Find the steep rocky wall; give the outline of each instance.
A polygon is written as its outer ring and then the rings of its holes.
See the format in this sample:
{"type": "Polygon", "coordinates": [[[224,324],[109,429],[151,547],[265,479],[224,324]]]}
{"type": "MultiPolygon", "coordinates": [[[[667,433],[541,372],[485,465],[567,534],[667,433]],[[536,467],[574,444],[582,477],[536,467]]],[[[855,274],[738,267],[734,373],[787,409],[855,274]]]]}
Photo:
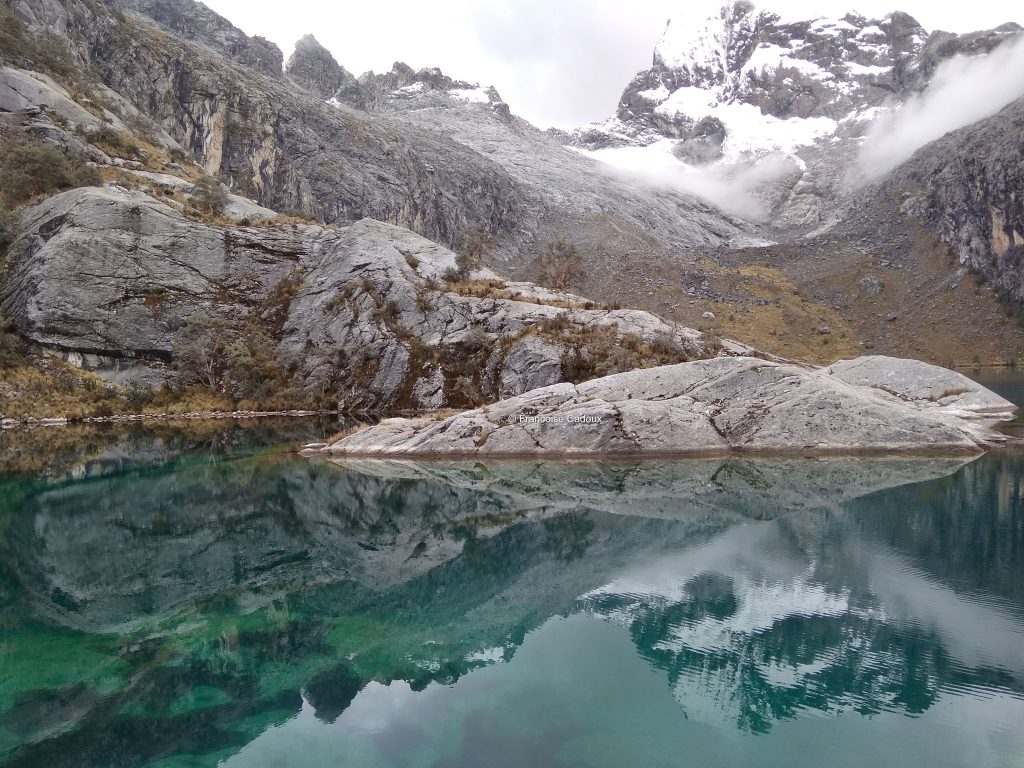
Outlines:
{"type": "Polygon", "coordinates": [[[617,186],[611,197],[597,164],[579,157],[525,123],[511,118],[497,94],[486,104],[450,98],[434,90],[424,115],[416,119],[379,108],[391,98],[389,90],[413,83],[456,89],[470,85],[449,79],[437,70],[414,71],[399,64],[390,72],[354,81],[310,40],[294,58],[295,82],[277,72],[277,63],[259,64],[269,59],[262,41],[246,37],[218,16],[205,28],[190,18],[193,4],[200,20],[208,11],[188,0],[112,2],[105,6],[91,0],[17,0],[19,16],[37,31],[53,31],[70,41],[84,69],[133,104],[197,158],[208,173],[226,175],[235,190],[279,211],[297,211],[329,223],[344,223],[370,217],[404,226],[444,245],[457,246],[468,227],[482,227],[498,237],[503,252],[512,256],[538,252],[552,231],[597,212],[619,220],[623,229],[649,228],[662,247],[685,244],[711,244],[748,236],[743,225],[687,195],[617,186]],[[483,145],[454,138],[444,122],[433,119],[438,111],[452,111],[455,123],[493,121],[498,127],[483,145]],[[340,78],[343,86],[331,105],[324,102],[324,89],[340,78]],[[505,161],[505,146],[533,160],[529,165],[505,161]],[[551,186],[551,166],[572,186],[551,186]]]}
{"type": "Polygon", "coordinates": [[[889,186],[905,189],[910,196],[904,207],[933,226],[940,238],[954,248],[961,263],[980,274],[1001,292],[1018,303],[1024,303],[1024,146],[1020,138],[1024,133],[1024,100],[1019,100],[994,116],[948,135],[925,147],[897,171],[889,186]]]}

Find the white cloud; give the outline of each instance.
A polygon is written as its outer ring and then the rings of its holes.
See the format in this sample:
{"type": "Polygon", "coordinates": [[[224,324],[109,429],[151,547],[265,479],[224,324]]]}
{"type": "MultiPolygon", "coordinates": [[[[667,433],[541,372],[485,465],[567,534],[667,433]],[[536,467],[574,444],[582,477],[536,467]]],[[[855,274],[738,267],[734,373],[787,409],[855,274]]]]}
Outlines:
{"type": "Polygon", "coordinates": [[[645,147],[631,147],[609,148],[590,151],[574,150],[603,162],[600,171],[633,184],[658,189],[669,189],[699,197],[725,212],[750,221],[765,221],[769,213],[765,200],[761,193],[766,187],[779,182],[796,170],[796,161],[779,152],[772,152],[753,160],[704,166],[692,166],[679,161],[672,153],[674,141],[666,139],[645,147]]]}
{"type": "Polygon", "coordinates": [[[958,56],[942,63],[926,89],[919,95],[912,98],[896,111],[877,119],[870,129],[859,159],[859,169],[869,179],[879,177],[910,158],[917,149],[949,132],[996,113],[1005,105],[1024,96],[1024,37],[1002,45],[987,56],[973,57],[958,56]]]}

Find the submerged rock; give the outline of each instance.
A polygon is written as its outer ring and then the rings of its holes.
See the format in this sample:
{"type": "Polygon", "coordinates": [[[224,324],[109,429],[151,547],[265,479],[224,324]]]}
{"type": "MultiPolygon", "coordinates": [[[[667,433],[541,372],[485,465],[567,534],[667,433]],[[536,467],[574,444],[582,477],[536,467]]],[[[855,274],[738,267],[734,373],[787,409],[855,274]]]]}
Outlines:
{"type": "Polygon", "coordinates": [[[996,421],[1010,418],[1016,406],[960,374],[920,362],[882,357],[860,358],[818,370],[746,357],[705,360],[619,374],[577,385],[557,384],[444,419],[391,419],[347,437],[322,450],[327,453],[366,455],[676,454],[765,451],[780,452],[907,452],[942,451],[975,453],[1001,438],[990,430],[996,421]]]}

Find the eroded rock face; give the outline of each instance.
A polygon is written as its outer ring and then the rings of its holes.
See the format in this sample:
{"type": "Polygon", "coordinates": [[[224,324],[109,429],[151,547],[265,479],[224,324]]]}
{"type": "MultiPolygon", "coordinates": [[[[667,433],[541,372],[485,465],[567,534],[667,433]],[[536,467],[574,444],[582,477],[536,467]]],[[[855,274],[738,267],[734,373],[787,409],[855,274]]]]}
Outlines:
{"type": "Polygon", "coordinates": [[[957,373],[918,362],[876,357],[845,361],[820,370],[741,357],[712,359],[620,374],[578,385],[558,384],[439,421],[426,419],[392,419],[352,435],[323,450],[328,453],[366,455],[692,454],[736,451],[827,452],[860,451],[910,452],[936,450],[971,453],[997,438],[987,430],[997,419],[1010,417],[1016,406],[957,373]]]}
{"type": "Polygon", "coordinates": [[[336,61],[332,55],[319,43],[313,35],[306,35],[297,42],[295,50],[287,64],[287,74],[290,79],[326,101],[338,94],[339,90],[356,84],[356,79],[336,61]]]}
{"type": "Polygon", "coordinates": [[[568,378],[563,359],[581,343],[584,348],[634,335],[647,342],[669,338],[683,358],[707,354],[700,334],[692,329],[675,328],[649,313],[633,310],[587,309],[585,300],[571,295],[554,293],[523,283],[505,283],[484,269],[475,273],[464,294],[444,282],[441,275],[455,265],[453,253],[404,229],[366,220],[338,232],[320,256],[314,256],[303,273],[302,285],[290,305],[280,348],[282,358],[298,370],[306,386],[335,388],[350,408],[379,400],[403,406],[432,407],[497,399],[568,378]]]}
{"type": "Polygon", "coordinates": [[[196,158],[207,172],[227,176],[234,191],[276,211],[297,211],[328,223],[348,223],[369,217],[403,226],[453,248],[469,227],[483,228],[498,238],[502,254],[512,262],[537,253],[553,232],[598,214],[623,231],[637,232],[636,243],[653,237],[663,247],[752,240],[746,227],[685,194],[657,194],[602,179],[595,164],[513,116],[496,91],[454,80],[435,69],[418,70],[397,63],[392,71],[354,79],[312,38],[301,41],[284,77],[281,72],[280,51],[259,38],[249,38],[207,8],[190,0],[124,0],[120,14],[101,4],[72,0],[56,5],[50,0],[18,0],[14,10],[33,31],[55,33],[68,40],[75,55],[101,80],[196,158]]]}
{"type": "Polygon", "coordinates": [[[259,36],[250,37],[203,4],[187,0],[117,0],[113,4],[141,15],[155,22],[162,28],[172,33],[194,40],[252,69],[275,78],[281,77],[283,56],[279,48],[268,40],[259,36]]]}
{"type": "MultiPolygon", "coordinates": [[[[638,345],[660,342],[683,360],[708,354],[699,331],[675,327],[644,311],[600,309],[578,296],[541,289],[529,283],[507,283],[485,269],[461,286],[445,282],[441,276],[455,265],[454,253],[405,229],[367,219],[342,229],[305,225],[223,227],[187,220],[174,208],[147,195],[112,186],[69,190],[25,212],[16,241],[8,253],[0,308],[27,339],[119,381],[124,368],[139,368],[146,381],[171,375],[176,342],[189,320],[218,318],[237,331],[255,323],[273,336],[277,361],[301,390],[333,396],[350,408],[467,406],[569,379],[562,359],[571,352],[601,365],[627,334],[638,345]]],[[[727,352],[750,351],[729,342],[727,352]]]]}
{"type": "Polygon", "coordinates": [[[960,262],[981,275],[998,290],[1019,303],[1024,303],[1024,202],[1020,191],[1024,186],[1024,147],[1020,139],[1024,132],[1024,100],[1018,100],[997,114],[947,135],[930,144],[897,170],[888,187],[913,189],[916,193],[905,201],[904,210],[931,225],[942,240],[952,247],[960,262]]]}
{"type": "Polygon", "coordinates": [[[109,356],[169,361],[175,336],[187,318],[199,313],[230,313],[243,322],[295,266],[297,260],[324,231],[312,228],[263,231],[239,228],[231,233],[184,219],[177,211],[141,193],[117,188],[85,188],[57,195],[25,214],[21,236],[8,255],[8,276],[3,295],[3,311],[16,321],[29,340],[44,346],[109,356]],[[231,297],[224,305],[217,297],[231,297]]]}

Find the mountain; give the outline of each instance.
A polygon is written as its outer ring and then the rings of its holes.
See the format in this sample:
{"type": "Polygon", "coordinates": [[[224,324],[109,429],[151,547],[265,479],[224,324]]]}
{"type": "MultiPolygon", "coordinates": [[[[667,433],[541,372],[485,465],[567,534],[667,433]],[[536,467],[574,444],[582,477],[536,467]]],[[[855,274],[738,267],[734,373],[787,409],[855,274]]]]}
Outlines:
{"type": "Polygon", "coordinates": [[[593,166],[521,120],[512,121],[497,95],[451,80],[435,69],[415,72],[400,63],[389,73],[352,78],[311,37],[303,40],[285,69],[280,52],[265,40],[249,38],[194,0],[112,0],[108,2],[13,0],[12,9],[30,33],[53,34],[69,45],[71,58],[102,86],[117,92],[168,134],[208,172],[229,177],[232,188],[277,211],[295,211],[330,224],[354,221],[367,216],[403,226],[447,246],[457,246],[467,228],[482,227],[500,238],[507,252],[536,255],[541,244],[568,221],[603,215],[625,231],[643,231],[653,220],[657,237],[688,244],[754,240],[744,226],[689,195],[657,195],[621,184],[611,186],[591,180],[593,166]],[[532,162],[519,168],[509,167],[496,143],[532,162]],[[465,124],[465,130],[449,135],[448,123],[465,124]],[[496,135],[481,143],[485,131],[496,135]]]}
{"type": "MultiPolygon", "coordinates": [[[[1006,317],[1019,290],[1019,211],[1012,190],[1019,171],[1018,124],[1002,115],[924,147],[910,162],[864,187],[845,185],[872,116],[923,90],[957,52],[983,54],[1020,35],[1014,25],[971,35],[928,34],[908,16],[793,22],[737,2],[700,28],[675,20],[608,122],[569,134],[539,130],[515,115],[496,89],[397,63],[386,73],[351,74],[312,35],[301,38],[288,62],[272,43],[246,34],[194,0],[6,0],[0,11],[0,137],[10,164],[1,215],[0,358],[60,360],[119,385],[203,385],[232,404],[257,401],[276,389],[279,403],[338,403],[360,408],[465,406],[558,381],[578,381],[620,370],[752,348],[815,363],[869,351],[949,363],[1013,361],[1024,347],[1024,331],[1006,317]],[[540,287],[556,257],[571,260],[552,289],[540,287]],[[690,184],[660,177],[666,166],[694,173],[690,184]],[[484,262],[459,268],[454,251],[462,250],[484,262]],[[961,165],[949,160],[969,150],[980,156],[961,165]],[[979,146],[999,148],[982,163],[979,146]]],[[[22,415],[45,406],[64,371],[45,366],[48,384],[4,384],[4,414],[22,415]]],[[[99,389],[107,410],[125,408],[120,391],[99,389]]]]}
{"type": "MultiPolygon", "coordinates": [[[[472,235],[489,246],[489,260],[509,273],[538,271],[533,262],[556,235],[588,255],[588,242],[614,242],[612,258],[648,242],[694,245],[760,243],[748,225],[689,195],[639,189],[594,172],[598,165],[512,115],[495,91],[398,64],[388,73],[353,78],[311,36],[302,40],[285,68],[280,52],[265,40],[248,37],[204,6],[187,0],[114,2],[15,0],[5,5],[0,98],[3,139],[29,142],[29,153],[55,149],[108,186],[27,198],[7,225],[0,307],[21,342],[116,383],[143,386],[180,383],[183,356],[195,351],[197,381],[234,401],[297,386],[296,402],[344,402],[347,407],[436,407],[480,401],[531,386],[708,353],[700,333],[654,317],[478,270],[464,270],[461,281],[444,280],[444,271],[456,269],[452,251],[472,235]],[[212,175],[223,179],[232,193],[222,215],[198,210],[196,192],[212,175]],[[632,352],[615,347],[624,336],[635,348],[632,352]],[[238,354],[234,366],[218,338],[238,354]]],[[[11,387],[14,399],[3,411],[20,416],[25,388],[11,387]]]]}
{"type": "Polygon", "coordinates": [[[898,11],[877,20],[852,13],[842,17],[792,21],[739,0],[708,19],[672,18],[654,51],[652,67],[637,74],[624,91],[615,114],[604,122],[576,130],[573,143],[612,165],[636,166],[640,147],[666,165],[716,166],[722,174],[746,172],[763,209],[756,212],[775,229],[816,227],[836,219],[835,205],[849,194],[848,168],[872,122],[927,86],[941,63],[955,56],[982,56],[1024,32],[1016,23],[985,32],[961,35],[927,32],[913,17],[898,11]]]}
{"type": "MultiPolygon", "coordinates": [[[[948,88],[965,67],[992,57],[993,66],[1021,67],[1022,27],[1014,23],[975,33],[929,32],[910,16],[898,11],[877,19],[851,13],[840,18],[792,19],[737,1],[706,20],[687,16],[671,19],[653,54],[652,63],[626,86],[614,115],[602,122],[581,127],[564,138],[580,152],[605,162],[610,172],[651,187],[691,191],[758,225],[758,233],[772,242],[766,246],[691,250],[669,267],[652,260],[643,274],[649,289],[627,294],[627,300],[673,314],[685,323],[706,310],[721,318],[723,331],[783,355],[823,360],[861,348],[946,362],[1014,359],[1024,339],[1014,318],[1022,299],[1020,255],[1022,225],[1013,187],[1020,174],[1020,88],[1005,87],[1004,102],[972,107],[971,87],[948,88]],[[920,110],[931,102],[956,129],[955,112],[967,125],[940,139],[943,130],[911,128],[922,136],[901,155],[888,151],[899,139],[886,132],[905,112],[936,123],[920,110]],[[869,168],[867,161],[880,153],[889,163],[869,168]]],[[[996,79],[1000,73],[979,67],[975,77],[996,79]]],[[[979,81],[978,91],[995,90],[979,81]]]]}

